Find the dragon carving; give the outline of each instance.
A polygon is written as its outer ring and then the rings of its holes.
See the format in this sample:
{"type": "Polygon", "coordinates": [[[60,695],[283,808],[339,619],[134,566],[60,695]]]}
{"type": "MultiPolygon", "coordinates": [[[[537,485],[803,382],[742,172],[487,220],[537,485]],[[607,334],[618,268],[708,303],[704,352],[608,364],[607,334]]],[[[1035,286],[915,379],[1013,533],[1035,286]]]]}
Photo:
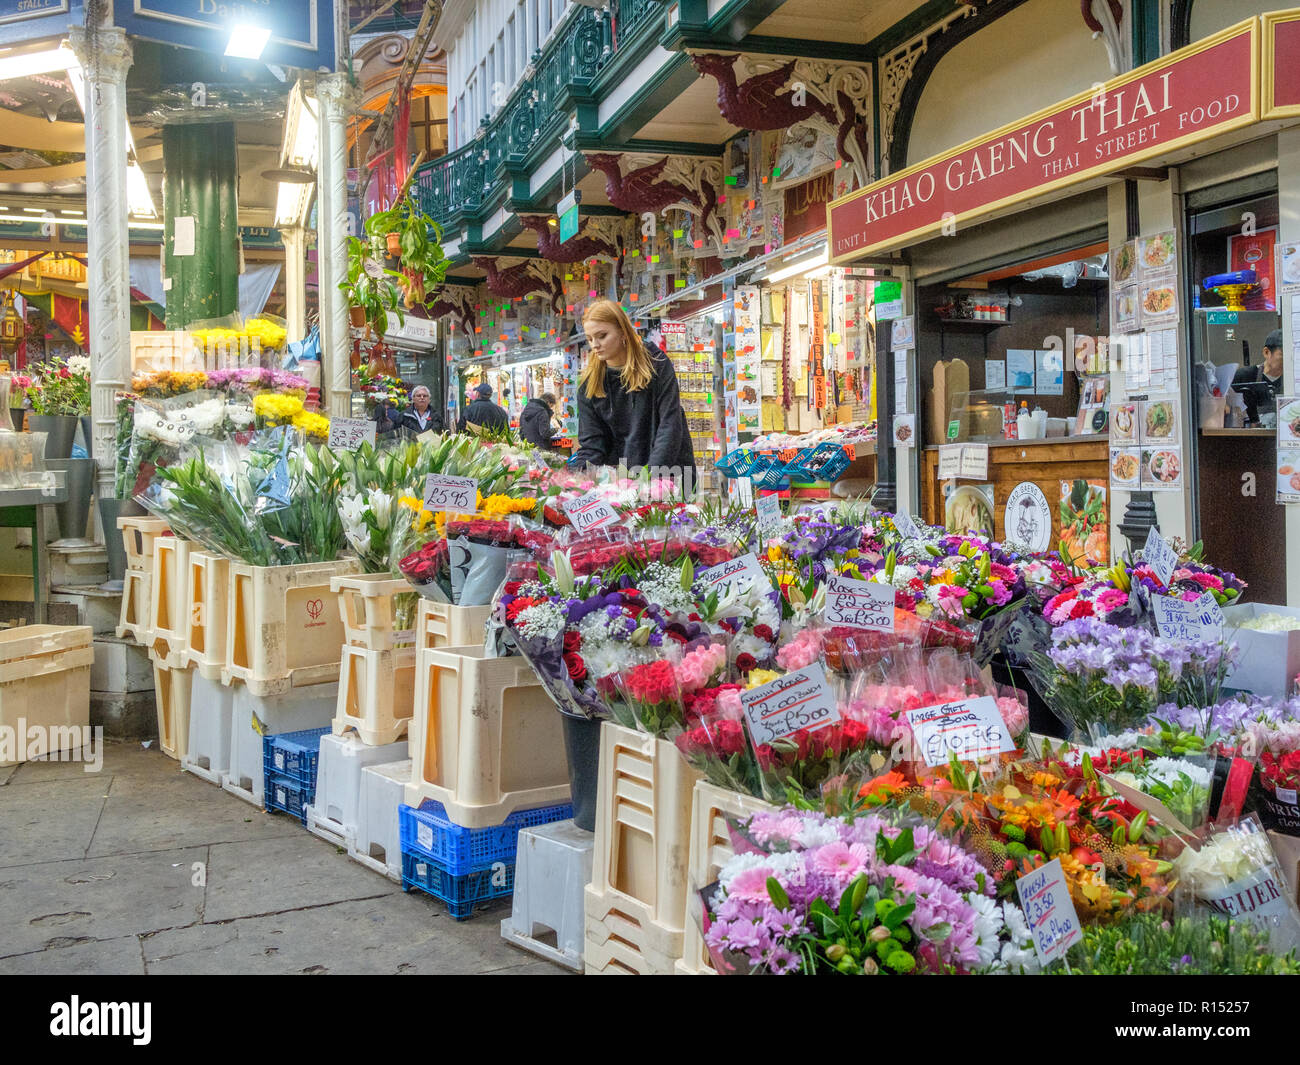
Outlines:
{"type": "Polygon", "coordinates": [[[544,292],[549,294],[552,312],[560,314],[565,306],[561,270],[548,261],[528,260],[500,270],[497,259],[474,257],[471,262],[487,273],[486,288],[491,295],[505,299],[522,298],[535,292],[544,292]]]}
{"type": "Polygon", "coordinates": [[[537,250],[542,258],[553,262],[574,263],[585,261],[599,256],[612,257],[617,254],[617,250],[612,243],[598,236],[584,235],[587,225],[587,219],[581,220],[579,234],[565,241],[560,241],[557,230],[548,223],[546,215],[518,215],[519,219],[524,226],[534,231],[537,236],[537,250]]]}
{"type": "Polygon", "coordinates": [[[684,209],[698,216],[703,226],[710,232],[721,247],[723,226],[718,211],[716,183],[720,182],[721,172],[717,162],[704,159],[691,160],[666,156],[658,161],[636,166],[624,174],[620,155],[605,153],[585,154],[588,165],[606,174],[606,193],[611,205],[638,215],[645,212],[660,212],[672,207],[684,209]],[[711,171],[716,171],[716,180],[711,180],[711,171]]]}
{"type": "Polygon", "coordinates": [[[448,287],[444,287],[439,293],[437,300],[428,306],[427,311],[430,318],[436,320],[447,315],[453,315],[465,333],[472,336],[475,326],[475,313],[471,295],[463,291],[454,292],[448,287]]]}
{"type": "Polygon", "coordinates": [[[787,129],[800,123],[813,122],[835,134],[837,156],[852,162],[863,185],[871,178],[871,156],[870,107],[860,109],[851,92],[866,89],[871,83],[865,73],[854,67],[838,67],[814,61],[793,59],[773,69],[757,73],[741,82],[735,69],[739,54],[700,53],[691,55],[693,64],[702,76],[712,76],[718,83],[718,110],[728,122],[740,128],[761,131],[787,129]],[[802,79],[803,92],[794,91],[802,79]]]}

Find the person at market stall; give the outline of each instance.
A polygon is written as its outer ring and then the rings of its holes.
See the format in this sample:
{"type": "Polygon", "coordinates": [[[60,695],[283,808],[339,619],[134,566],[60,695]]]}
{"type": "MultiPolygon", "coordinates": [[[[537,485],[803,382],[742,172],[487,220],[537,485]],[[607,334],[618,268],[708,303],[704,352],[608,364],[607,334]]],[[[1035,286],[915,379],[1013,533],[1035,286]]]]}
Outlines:
{"type": "Polygon", "coordinates": [[[557,434],[552,422],[557,398],[551,393],[544,393],[529,400],[520,417],[520,434],[524,440],[538,447],[550,450],[560,450],[552,442],[557,434]]]}
{"type": "Polygon", "coordinates": [[[393,400],[385,398],[379,400],[374,407],[373,418],[376,424],[376,434],[381,437],[395,432],[402,424],[402,415],[393,400]]]}
{"type": "Polygon", "coordinates": [[[475,387],[474,393],[476,397],[469,403],[457,424],[457,431],[465,432],[467,424],[472,424],[484,429],[498,430],[509,427],[508,416],[503,408],[491,400],[493,393],[492,386],[484,382],[475,387]]]}
{"type": "Polygon", "coordinates": [[[1276,412],[1276,397],[1282,394],[1283,342],[1282,331],[1276,328],[1266,336],[1263,348],[1263,364],[1240,368],[1233,378],[1233,387],[1240,385],[1254,385],[1254,388],[1238,389],[1244,396],[1248,418],[1252,422],[1259,422],[1262,415],[1276,412]]]}
{"type": "Polygon", "coordinates": [[[641,340],[623,309],[613,300],[597,300],[584,312],[583,327],[590,350],[578,387],[579,449],[568,464],[572,466],[625,464],[681,472],[693,485],[696,474],[694,454],[686,416],[681,402],[676,373],[662,350],[641,340]]]}
{"type": "Polygon", "coordinates": [[[399,427],[405,428],[418,435],[427,431],[442,432],[443,424],[441,414],[431,406],[431,392],[426,386],[419,385],[411,393],[412,406],[401,414],[399,427]]]}

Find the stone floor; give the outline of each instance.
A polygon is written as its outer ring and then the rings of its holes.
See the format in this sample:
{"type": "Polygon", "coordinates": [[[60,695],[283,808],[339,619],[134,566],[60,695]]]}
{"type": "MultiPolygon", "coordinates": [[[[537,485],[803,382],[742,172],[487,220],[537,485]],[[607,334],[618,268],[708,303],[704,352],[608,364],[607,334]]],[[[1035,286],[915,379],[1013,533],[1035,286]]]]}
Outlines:
{"type": "Polygon", "coordinates": [[[437,900],[401,888],[360,865],[286,815],[270,815],[185,772],[153,746],[107,740],[101,771],[88,774],[80,762],[35,762],[0,768],[0,974],[305,973],[544,974],[568,971],[503,942],[498,925],[509,912],[508,899],[455,922],[437,900]]]}

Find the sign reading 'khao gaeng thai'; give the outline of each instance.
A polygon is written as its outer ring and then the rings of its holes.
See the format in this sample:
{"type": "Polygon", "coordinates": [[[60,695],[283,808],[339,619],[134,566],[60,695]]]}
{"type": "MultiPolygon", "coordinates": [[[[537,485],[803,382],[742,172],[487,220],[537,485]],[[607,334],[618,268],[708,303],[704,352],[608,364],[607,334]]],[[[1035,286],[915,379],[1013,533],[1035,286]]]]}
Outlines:
{"type": "Polygon", "coordinates": [[[832,263],[857,258],[867,253],[892,249],[1020,202],[1128,166],[1258,119],[1257,20],[1250,20],[1021,121],[860,190],[828,205],[828,231],[832,263]]]}

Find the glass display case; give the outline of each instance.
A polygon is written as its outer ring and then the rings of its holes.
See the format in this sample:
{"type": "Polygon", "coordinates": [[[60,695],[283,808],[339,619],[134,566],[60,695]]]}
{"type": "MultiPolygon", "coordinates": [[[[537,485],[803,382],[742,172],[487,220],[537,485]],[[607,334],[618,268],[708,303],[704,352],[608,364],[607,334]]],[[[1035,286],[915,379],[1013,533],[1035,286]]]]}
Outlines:
{"type": "Polygon", "coordinates": [[[1009,389],[992,389],[954,393],[951,419],[947,428],[946,436],[949,442],[988,442],[1004,439],[1004,419],[1007,406],[1010,403],[1013,419],[1016,407],[1015,397],[1009,389]]]}

